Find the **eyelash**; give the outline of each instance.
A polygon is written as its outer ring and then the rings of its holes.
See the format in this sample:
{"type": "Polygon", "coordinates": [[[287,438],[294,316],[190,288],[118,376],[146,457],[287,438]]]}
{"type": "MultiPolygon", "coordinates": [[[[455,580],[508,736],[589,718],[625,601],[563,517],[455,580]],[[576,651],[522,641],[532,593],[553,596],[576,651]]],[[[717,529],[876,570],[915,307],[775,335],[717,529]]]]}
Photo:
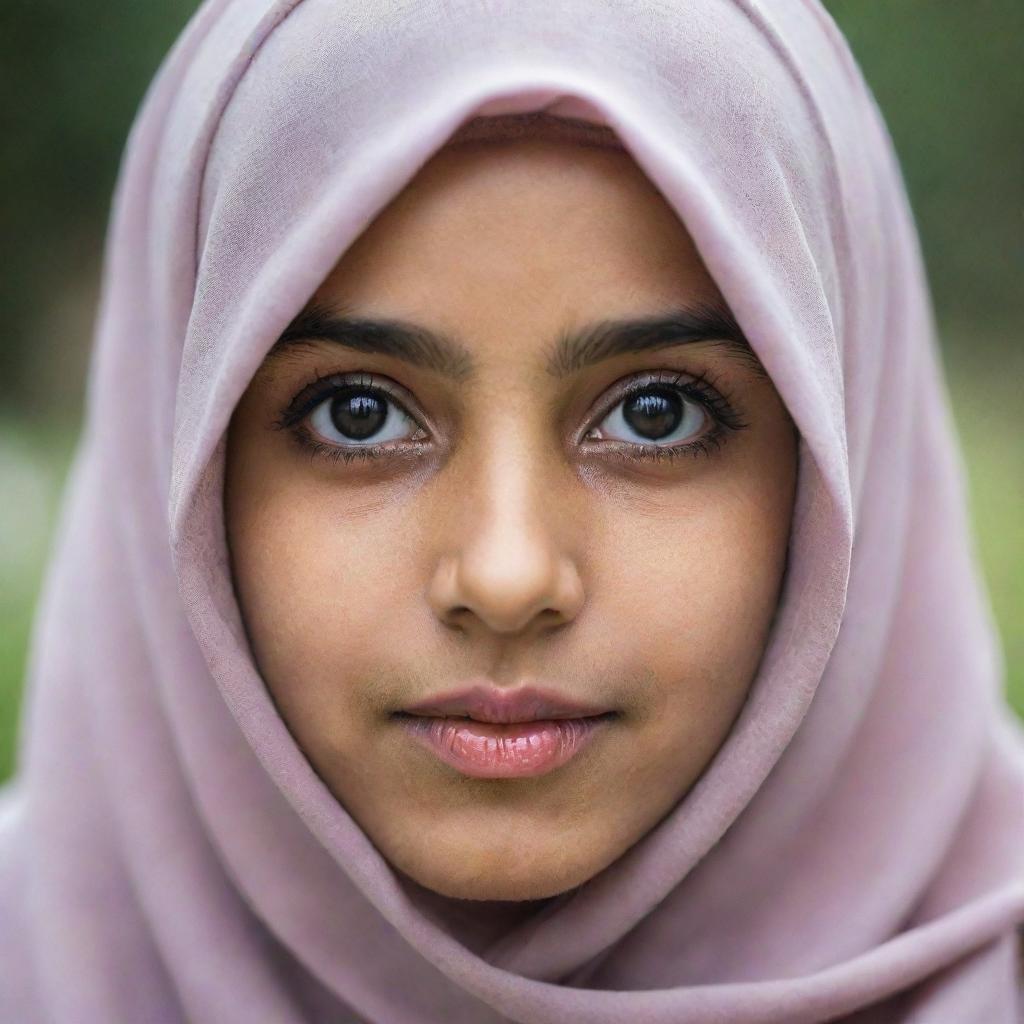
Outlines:
{"type": "MultiPolygon", "coordinates": [[[[686,399],[699,405],[711,419],[711,429],[697,440],[673,445],[643,444],[618,440],[599,442],[615,457],[634,462],[672,460],[682,456],[709,457],[722,447],[729,435],[748,427],[720,386],[706,372],[694,375],[670,371],[656,371],[636,375],[612,385],[613,399],[603,404],[587,435],[622,402],[657,385],[675,390],[686,399]]],[[[305,424],[306,418],[321,404],[343,388],[357,387],[382,396],[393,404],[422,431],[418,418],[411,413],[395,389],[385,381],[367,374],[332,374],[317,378],[295,395],[274,425],[276,429],[290,429],[297,443],[314,458],[324,457],[336,462],[366,461],[386,456],[398,457],[412,455],[423,445],[421,440],[373,445],[343,446],[319,440],[305,424]]]]}

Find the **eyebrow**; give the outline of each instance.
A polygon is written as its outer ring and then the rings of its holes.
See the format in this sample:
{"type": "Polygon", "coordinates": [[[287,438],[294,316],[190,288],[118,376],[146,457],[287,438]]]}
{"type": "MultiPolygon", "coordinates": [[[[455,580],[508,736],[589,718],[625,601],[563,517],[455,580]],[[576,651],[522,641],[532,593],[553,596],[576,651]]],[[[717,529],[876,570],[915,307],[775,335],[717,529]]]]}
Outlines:
{"type": "MultiPolygon", "coordinates": [[[[682,304],[665,311],[638,318],[599,321],[578,329],[566,329],[554,340],[545,363],[548,374],[561,379],[615,356],[697,343],[720,345],[729,357],[737,359],[758,375],[766,376],[764,368],[725,302],[713,300],[682,304]]],[[[399,319],[377,319],[353,315],[348,310],[311,302],[293,319],[272,348],[271,355],[314,341],[326,341],[363,353],[385,355],[437,373],[460,383],[474,373],[474,360],[469,350],[454,336],[399,319]]]]}

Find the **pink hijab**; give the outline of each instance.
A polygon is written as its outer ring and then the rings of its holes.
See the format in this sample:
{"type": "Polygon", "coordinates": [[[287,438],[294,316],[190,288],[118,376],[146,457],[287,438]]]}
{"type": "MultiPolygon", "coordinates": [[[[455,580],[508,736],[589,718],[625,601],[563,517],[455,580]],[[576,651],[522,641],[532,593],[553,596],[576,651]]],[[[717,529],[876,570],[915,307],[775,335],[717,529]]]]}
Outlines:
{"type": "Polygon", "coordinates": [[[514,0],[207,0],[159,71],[132,132],[115,198],[85,426],[37,625],[17,775],[0,795],[0,1019],[21,1024],[271,1024],[323,1021],[471,1024],[809,1024],[820,1021],[1016,1024],[1021,1013],[1015,926],[1024,920],[1024,734],[1004,703],[991,622],[972,561],[958,453],[950,426],[918,244],[891,142],[843,39],[815,0],[514,0]],[[275,709],[249,655],[228,572],[221,500],[225,425],[262,356],[346,248],[457,128],[472,117],[539,110],[607,126],[686,223],[712,275],[778,387],[801,433],[799,489],[786,585],[766,654],[741,715],[704,774],[671,814],[608,869],[480,950],[461,942],[442,902],[429,906],[398,877],[315,774],[275,709]]]}

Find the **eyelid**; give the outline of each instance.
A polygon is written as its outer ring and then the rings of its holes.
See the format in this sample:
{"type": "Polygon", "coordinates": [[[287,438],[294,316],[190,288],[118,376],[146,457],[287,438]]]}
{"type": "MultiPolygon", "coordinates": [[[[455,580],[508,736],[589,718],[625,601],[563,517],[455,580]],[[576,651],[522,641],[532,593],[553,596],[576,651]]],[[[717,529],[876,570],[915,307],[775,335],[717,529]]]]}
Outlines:
{"type": "Polygon", "coordinates": [[[297,425],[324,401],[345,387],[361,386],[384,394],[421,430],[429,430],[425,423],[426,417],[420,412],[418,404],[407,390],[391,378],[363,371],[344,373],[335,373],[319,376],[304,387],[292,398],[275,425],[281,430],[297,425]]]}
{"type": "Polygon", "coordinates": [[[705,409],[714,423],[733,429],[739,429],[746,425],[737,414],[729,398],[707,373],[696,374],[674,369],[635,372],[621,377],[609,386],[587,416],[579,440],[583,439],[607,417],[617,405],[632,394],[654,385],[664,385],[676,388],[691,401],[695,401],[705,409]]]}

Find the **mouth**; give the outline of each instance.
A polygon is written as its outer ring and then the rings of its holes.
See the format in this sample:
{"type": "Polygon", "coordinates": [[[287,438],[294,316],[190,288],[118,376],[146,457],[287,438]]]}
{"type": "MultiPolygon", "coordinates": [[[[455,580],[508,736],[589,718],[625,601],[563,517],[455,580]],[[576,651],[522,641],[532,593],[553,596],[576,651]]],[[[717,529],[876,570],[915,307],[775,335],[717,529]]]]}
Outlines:
{"type": "Polygon", "coordinates": [[[530,687],[507,690],[481,684],[468,688],[443,694],[398,711],[392,716],[411,738],[432,752],[439,760],[469,777],[497,779],[523,778],[544,775],[566,764],[619,714],[613,709],[575,702],[555,693],[530,687]]]}
{"type": "Polygon", "coordinates": [[[498,724],[481,722],[468,718],[421,716],[398,713],[395,718],[411,737],[432,752],[443,762],[470,777],[498,779],[521,778],[544,775],[564,765],[584,748],[587,744],[616,714],[610,713],[586,717],[498,724]]]}

